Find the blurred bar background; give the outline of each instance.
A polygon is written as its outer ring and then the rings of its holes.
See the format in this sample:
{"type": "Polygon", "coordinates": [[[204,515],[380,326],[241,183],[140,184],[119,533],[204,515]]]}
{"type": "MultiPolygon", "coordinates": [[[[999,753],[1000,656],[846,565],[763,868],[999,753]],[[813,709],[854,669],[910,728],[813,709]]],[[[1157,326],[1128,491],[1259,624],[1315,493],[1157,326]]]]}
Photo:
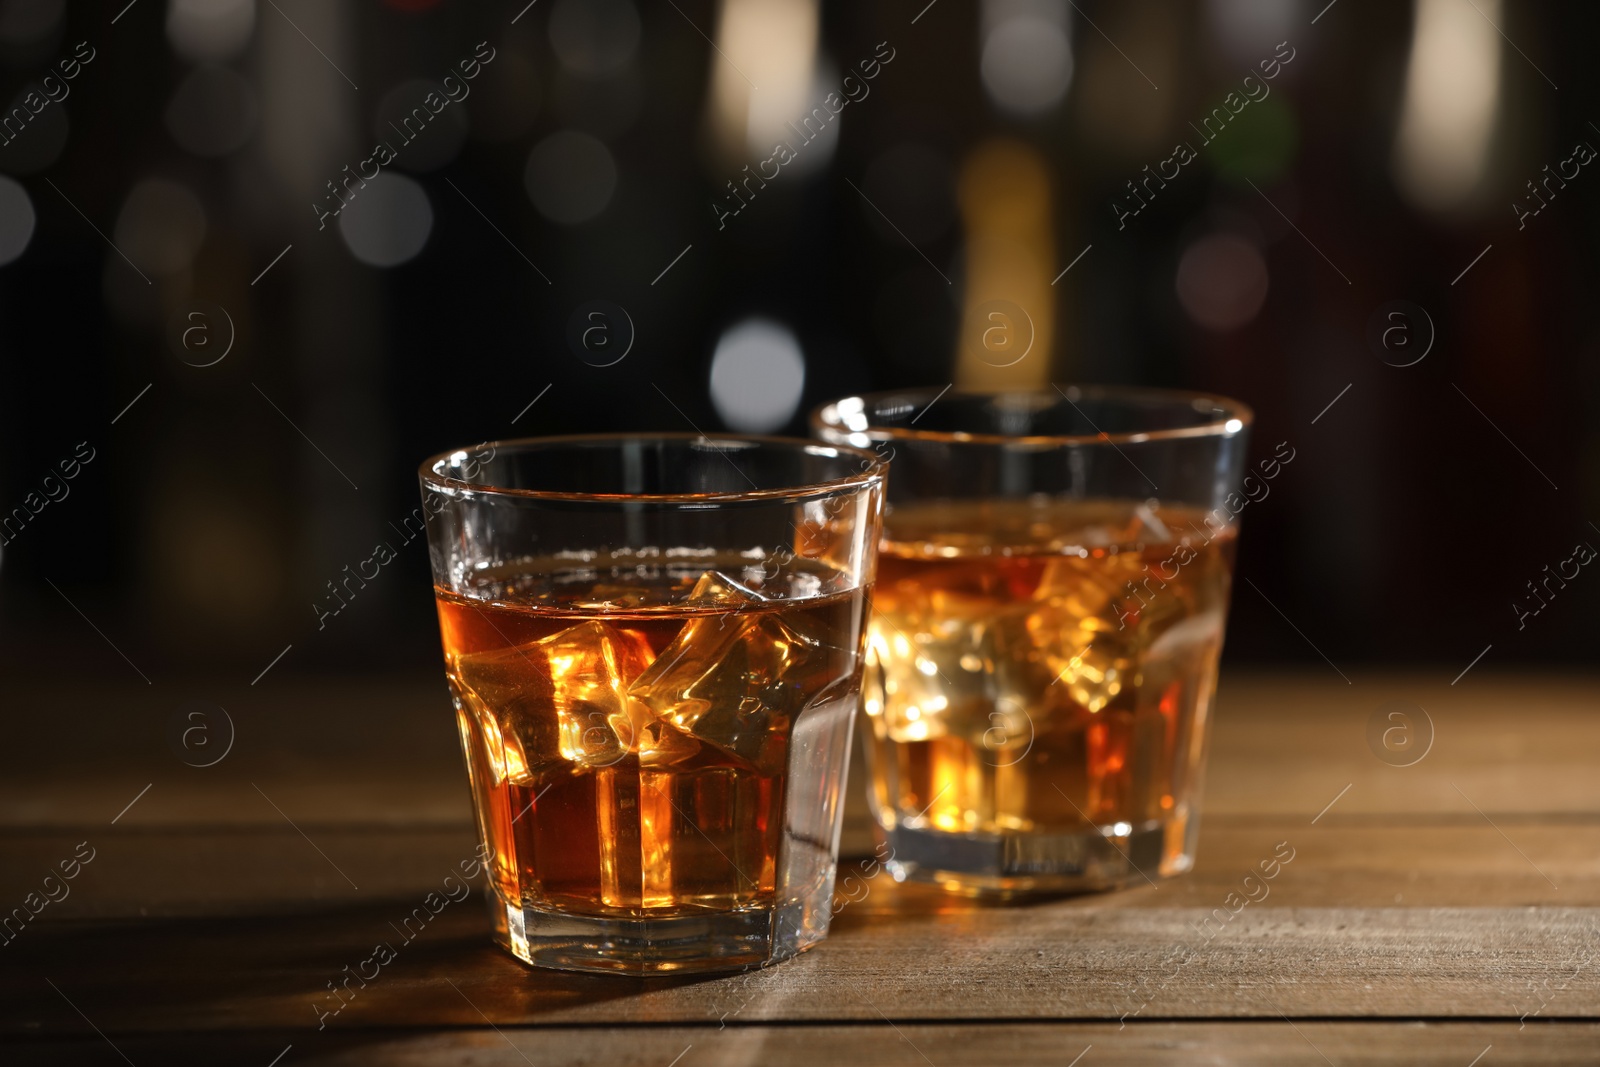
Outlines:
{"type": "Polygon", "coordinates": [[[1452,675],[1491,644],[1484,666],[1592,662],[1600,578],[1547,579],[1580,541],[1600,546],[1600,369],[1594,313],[1600,182],[1585,165],[1600,145],[1592,42],[1600,38],[1600,7],[1491,0],[919,0],[858,4],[819,0],[138,0],[129,6],[0,0],[0,66],[10,107],[0,129],[0,502],[3,671],[156,680],[186,671],[254,676],[288,645],[284,667],[303,670],[438,669],[426,550],[404,524],[418,504],[415,467],[427,454],[489,438],[617,430],[802,433],[811,406],[846,392],[911,385],[1115,382],[1223,392],[1256,408],[1255,454],[1288,441],[1296,458],[1245,513],[1227,656],[1232,663],[1439,664],[1452,675]],[[347,605],[318,623],[333,586],[347,605]],[[397,555],[372,575],[379,542],[397,555]]]}

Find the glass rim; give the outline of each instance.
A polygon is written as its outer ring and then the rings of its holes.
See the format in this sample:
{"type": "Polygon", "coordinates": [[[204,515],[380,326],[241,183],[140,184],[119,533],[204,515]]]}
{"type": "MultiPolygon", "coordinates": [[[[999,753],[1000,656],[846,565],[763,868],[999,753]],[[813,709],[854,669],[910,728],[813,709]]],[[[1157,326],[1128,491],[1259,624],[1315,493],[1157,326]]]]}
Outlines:
{"type": "Polygon", "coordinates": [[[1031,447],[1107,444],[1114,445],[1209,437],[1232,437],[1243,433],[1253,425],[1254,412],[1247,404],[1217,394],[1124,385],[1058,385],[1052,382],[1054,393],[1042,388],[957,389],[947,386],[940,390],[928,385],[858,394],[832,399],[814,408],[809,418],[813,431],[862,436],[873,441],[912,441],[983,444],[1031,447]],[[943,397],[1056,396],[1075,406],[1078,399],[1153,401],[1186,405],[1196,411],[1195,401],[1210,402],[1218,414],[1208,421],[1193,426],[1110,433],[1066,434],[1007,434],[982,431],[931,430],[871,423],[864,429],[852,429],[836,419],[840,404],[859,401],[864,411],[877,402],[892,398],[931,398],[924,411],[943,397]]]}
{"type": "Polygon", "coordinates": [[[747,434],[712,434],[672,431],[550,435],[487,441],[438,453],[423,460],[417,471],[424,486],[452,497],[467,494],[547,501],[598,503],[706,504],[757,501],[800,501],[834,495],[884,482],[889,461],[869,450],[849,445],[796,437],[747,434]],[[541,448],[592,444],[619,444],[650,441],[686,444],[699,441],[714,445],[750,445],[827,458],[858,457],[864,465],[851,475],[828,480],[731,492],[628,493],[530,489],[477,483],[443,474],[455,457],[465,458],[486,448],[498,456],[501,450],[531,452],[541,448]]]}

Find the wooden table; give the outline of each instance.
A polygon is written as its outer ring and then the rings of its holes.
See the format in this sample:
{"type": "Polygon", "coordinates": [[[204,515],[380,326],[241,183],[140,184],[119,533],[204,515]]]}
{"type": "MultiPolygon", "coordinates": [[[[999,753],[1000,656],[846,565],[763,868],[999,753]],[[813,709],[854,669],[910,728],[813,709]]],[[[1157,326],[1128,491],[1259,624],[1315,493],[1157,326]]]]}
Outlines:
{"type": "MultiPolygon", "coordinates": [[[[830,940],[798,959],[763,971],[723,978],[634,980],[533,971],[490,945],[479,895],[448,907],[339,1013],[317,1026],[330,982],[370,953],[474,845],[456,740],[439,678],[331,681],[280,676],[251,689],[236,681],[27,692],[8,684],[10,746],[0,760],[0,908],[18,907],[84,841],[94,858],[0,950],[0,1063],[527,1065],[894,1064],[1326,1063],[1469,1064],[1600,1063],[1600,686],[1584,677],[1496,676],[1481,667],[1452,687],[1449,669],[1425,675],[1229,675],[1222,685],[1198,865],[1192,876],[1117,893],[1011,907],[982,907],[880,878],[838,914],[830,940]],[[164,735],[175,710],[195,696],[223,702],[238,731],[228,756],[209,768],[184,766],[164,735]],[[1368,749],[1368,717],[1389,700],[1425,707],[1437,736],[1419,764],[1390,767],[1368,749]],[[1294,850],[1263,898],[1239,907],[1245,873],[1282,846],[1294,850]]],[[[863,811],[851,810],[845,851],[859,858],[871,848],[863,811]]]]}

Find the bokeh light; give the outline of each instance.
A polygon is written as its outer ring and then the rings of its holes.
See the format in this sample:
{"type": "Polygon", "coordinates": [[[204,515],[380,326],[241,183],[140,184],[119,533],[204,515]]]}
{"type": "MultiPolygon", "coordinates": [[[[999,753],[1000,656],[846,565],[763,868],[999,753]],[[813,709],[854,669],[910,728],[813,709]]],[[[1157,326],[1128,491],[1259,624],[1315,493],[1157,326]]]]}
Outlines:
{"type": "Polygon", "coordinates": [[[9,46],[25,46],[33,44],[44,38],[60,23],[65,7],[65,0],[3,0],[0,4],[0,43],[9,46]]]}
{"type": "Polygon", "coordinates": [[[6,265],[18,259],[28,247],[35,229],[36,218],[31,199],[23,186],[11,178],[0,176],[0,265],[6,265]]]}
{"type": "Polygon", "coordinates": [[[178,54],[193,62],[220,62],[234,57],[247,45],[255,27],[256,13],[254,0],[169,0],[166,21],[166,31],[169,42],[178,54]]]}
{"type": "Polygon", "coordinates": [[[766,433],[784,426],[793,416],[801,400],[805,379],[805,360],[797,338],[788,328],[767,318],[749,318],[725,330],[715,346],[710,373],[710,397],[724,424],[739,432],[766,433]]]}
{"type": "Polygon", "coordinates": [[[979,71],[986,91],[1001,109],[1026,116],[1035,115],[1055,107],[1064,97],[1072,77],[1073,63],[1064,6],[1055,0],[1019,4],[1016,0],[989,0],[984,5],[985,26],[979,71]]]}
{"type": "Polygon", "coordinates": [[[30,94],[38,94],[39,99],[46,99],[41,86],[33,84],[26,87],[13,98],[5,114],[10,117],[19,109],[32,117],[18,130],[14,121],[7,135],[13,139],[0,148],[0,171],[16,174],[36,173],[50,167],[60,156],[69,138],[70,124],[64,105],[52,101],[45,103],[37,113],[32,113],[22,102],[30,94]]]}
{"type": "Polygon", "coordinates": [[[1279,42],[1298,36],[1295,32],[1298,27],[1309,22],[1311,15],[1304,0],[1206,0],[1205,13],[1213,36],[1227,56],[1239,63],[1253,67],[1258,60],[1271,55],[1279,42]]]}
{"type": "Polygon", "coordinates": [[[367,181],[338,217],[340,234],[352,255],[359,261],[370,266],[385,268],[397,266],[417,257],[427,243],[433,226],[433,212],[426,192],[419,183],[405,176],[384,172],[367,181]]]}
{"type": "Polygon", "coordinates": [[[1035,147],[1020,139],[992,138],[974,146],[960,166],[958,196],[965,237],[961,317],[954,376],[957,385],[981,389],[1041,387],[1049,381],[1050,361],[1036,358],[995,359],[995,350],[984,339],[989,336],[1017,337],[1008,329],[995,336],[986,332],[998,323],[990,316],[1005,304],[1004,320],[1031,328],[1032,342],[1025,351],[1050,352],[1054,343],[1057,304],[1049,281],[1058,275],[1054,196],[1049,160],[1035,147]]]}
{"type": "Polygon", "coordinates": [[[548,31],[551,47],[562,66],[575,75],[596,79],[611,77],[625,69],[633,61],[639,45],[641,30],[638,12],[630,0],[556,0],[549,17],[548,31]]]}
{"type": "Polygon", "coordinates": [[[1246,180],[1261,184],[1273,183],[1288,170],[1300,141],[1298,123],[1286,94],[1275,92],[1263,99],[1250,103],[1227,127],[1226,136],[1219,136],[1207,146],[1213,166],[1218,174],[1242,186],[1246,180]]]}
{"type": "Polygon", "coordinates": [[[1502,45],[1493,20],[1500,18],[1500,0],[1417,0],[1415,27],[1393,164],[1397,186],[1415,205],[1446,213],[1468,205],[1483,188],[1499,95],[1502,45]]]}
{"type": "MultiPolygon", "coordinates": [[[[721,61],[710,66],[711,91],[707,99],[708,121],[716,147],[726,162],[745,163],[748,157],[767,158],[778,141],[791,142],[804,139],[787,128],[790,121],[802,122],[822,98],[810,98],[817,83],[819,16],[816,0],[720,0],[715,45],[721,61]],[[759,92],[749,72],[759,71],[759,92]]],[[[800,159],[788,167],[803,166],[808,150],[801,150],[800,159]]],[[[837,127],[840,120],[836,118],[821,128],[837,127]]]]}
{"type": "Polygon", "coordinates": [[[119,214],[114,231],[115,245],[145,274],[169,275],[188,269],[204,238],[207,226],[206,214],[199,200],[187,187],[162,178],[148,178],[130,190],[119,214]]]}
{"type": "Polygon", "coordinates": [[[569,130],[553,133],[537,144],[529,154],[524,175],[526,190],[536,209],[550,221],[566,225],[574,225],[590,220],[604,211],[611,199],[617,183],[618,173],[614,158],[603,143],[589,134],[569,130]]]}
{"type": "Polygon", "coordinates": [[[1238,234],[1222,232],[1205,236],[1192,243],[1181,256],[1176,277],[1177,296],[1184,309],[1197,324],[1216,333],[1235,330],[1254,319],[1263,305],[1268,291],[1268,272],[1264,258],[1256,245],[1238,234]]]}
{"type": "Polygon", "coordinates": [[[243,146],[256,131],[260,108],[254,90],[247,80],[229,68],[207,65],[195,69],[183,80],[166,108],[164,120],[174,140],[187,151],[198,156],[213,157],[227,155],[243,146]]]}

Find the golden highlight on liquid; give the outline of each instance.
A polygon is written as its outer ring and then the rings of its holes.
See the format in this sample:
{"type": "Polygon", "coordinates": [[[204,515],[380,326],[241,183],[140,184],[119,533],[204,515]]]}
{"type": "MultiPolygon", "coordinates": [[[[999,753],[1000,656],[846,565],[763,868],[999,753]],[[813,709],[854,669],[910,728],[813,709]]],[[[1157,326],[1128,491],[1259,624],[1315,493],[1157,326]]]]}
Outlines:
{"type": "Polygon", "coordinates": [[[1159,822],[1168,826],[1169,851],[1178,845],[1198,783],[1230,583],[1235,528],[1205,524],[1205,512],[1125,501],[993,500],[899,506],[889,512],[878,571],[864,691],[873,736],[874,798],[880,822],[955,832],[1056,832],[1113,827],[1120,833],[1159,822]]]}

